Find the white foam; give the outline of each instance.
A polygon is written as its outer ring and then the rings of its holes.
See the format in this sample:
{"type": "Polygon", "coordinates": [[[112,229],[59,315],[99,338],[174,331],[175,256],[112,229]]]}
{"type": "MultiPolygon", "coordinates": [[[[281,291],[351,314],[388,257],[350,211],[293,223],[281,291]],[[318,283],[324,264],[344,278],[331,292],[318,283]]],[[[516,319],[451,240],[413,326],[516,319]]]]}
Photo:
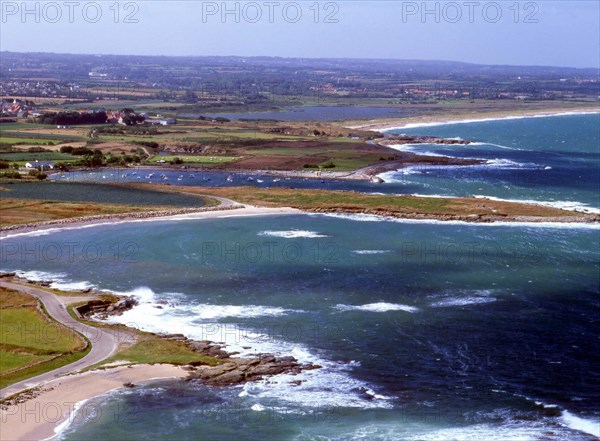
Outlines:
{"type": "Polygon", "coordinates": [[[480,146],[487,145],[492,146],[503,149],[510,150],[522,151],[523,150],[518,148],[497,144],[496,144],[488,142],[472,142],[468,145],[475,146],[480,146]]]}
{"type": "MultiPolygon", "coordinates": [[[[146,318],[148,323],[154,318],[159,321],[168,321],[179,316],[181,312],[185,312],[185,316],[197,321],[212,321],[220,319],[239,317],[243,318],[272,317],[280,317],[292,313],[302,313],[306,311],[289,309],[279,307],[252,305],[225,305],[192,303],[184,306],[178,304],[177,299],[184,296],[179,293],[166,293],[161,300],[150,288],[141,287],[128,292],[121,292],[117,294],[136,297],[139,302],[138,306],[125,312],[119,316],[113,316],[108,320],[142,322],[146,318]]],[[[160,323],[154,324],[160,327],[160,323]]]]}
{"type": "Polygon", "coordinates": [[[391,250],[354,250],[352,251],[354,254],[363,255],[369,255],[386,254],[391,252],[391,250]]]}
{"type": "Polygon", "coordinates": [[[44,441],[55,439],[60,439],[61,435],[72,425],[76,418],[78,410],[90,399],[85,399],[75,403],[66,419],[56,426],[54,428],[54,435],[45,439],[44,441]]]}
{"type": "Polygon", "coordinates": [[[416,151],[416,149],[421,147],[424,145],[446,145],[444,144],[436,144],[430,143],[432,144],[391,144],[387,146],[390,148],[399,151],[405,152],[409,152],[424,156],[446,157],[450,157],[447,155],[445,155],[434,152],[420,150],[416,151]]]}
{"type": "Polygon", "coordinates": [[[525,199],[506,199],[483,195],[475,195],[472,197],[504,202],[513,202],[530,204],[549,207],[591,214],[600,214],[600,209],[592,207],[584,203],[572,201],[544,201],[525,199]]]}
{"type": "Polygon", "coordinates": [[[590,434],[600,439],[600,421],[596,420],[586,419],[576,416],[569,412],[564,409],[561,416],[561,419],[567,427],[572,429],[590,434]]]}
{"type": "Polygon", "coordinates": [[[207,340],[225,343],[226,350],[239,352],[238,356],[250,356],[260,353],[270,353],[278,356],[291,355],[302,363],[314,363],[320,365],[321,369],[304,371],[297,375],[285,374],[274,376],[262,381],[244,384],[240,395],[255,398],[256,410],[266,405],[271,406],[273,401],[283,402],[288,406],[311,407],[332,406],[370,408],[391,407],[390,398],[373,391],[372,387],[361,381],[354,379],[348,372],[353,366],[325,359],[319,356],[303,344],[285,340],[268,333],[273,327],[262,328],[265,316],[278,317],[293,312],[303,312],[275,307],[251,305],[238,306],[228,305],[184,304],[177,303],[182,294],[173,293],[157,294],[148,288],[139,288],[125,294],[137,296],[140,300],[140,304],[118,316],[112,316],[107,321],[114,323],[125,323],[149,332],[181,333],[192,339],[207,340]],[[260,320],[255,324],[262,330],[258,331],[233,323],[219,323],[219,319],[255,317],[260,320]],[[167,302],[157,303],[161,298],[167,302]],[[370,389],[372,394],[365,393],[370,389]],[[301,381],[300,386],[295,383],[301,381]]]}
{"type": "Polygon", "coordinates": [[[450,297],[431,303],[430,306],[436,308],[473,305],[483,304],[490,303],[497,301],[497,299],[493,297],[469,296],[462,297],[450,297]]]}
{"type": "Polygon", "coordinates": [[[333,308],[343,312],[348,311],[357,311],[378,312],[399,311],[403,311],[413,313],[418,311],[419,309],[415,307],[410,306],[401,304],[397,304],[382,302],[373,303],[362,305],[352,305],[338,304],[335,306],[333,308]]]}
{"type": "Polygon", "coordinates": [[[12,233],[9,231],[0,233],[0,240],[3,240],[16,237],[35,237],[48,235],[53,233],[58,232],[63,230],[63,228],[49,228],[49,229],[29,231],[28,232],[12,233]]]}
{"type": "Polygon", "coordinates": [[[79,291],[89,289],[95,286],[86,281],[78,282],[68,282],[54,281],[49,287],[63,291],[79,291]]]}
{"type": "Polygon", "coordinates": [[[412,224],[456,225],[478,227],[510,227],[533,228],[575,229],[587,229],[600,230],[600,223],[570,222],[523,222],[509,221],[487,222],[446,221],[431,219],[407,219],[384,216],[364,214],[312,213],[309,216],[322,216],[331,217],[361,222],[387,222],[412,224]]]}
{"type": "Polygon", "coordinates": [[[505,427],[486,424],[480,424],[464,427],[444,428],[415,436],[406,438],[407,440],[430,441],[486,441],[490,440],[507,441],[537,441],[545,438],[549,428],[542,425],[537,425],[537,427],[532,424],[528,426],[523,425],[517,426],[512,424],[505,427]]]}
{"type": "Polygon", "coordinates": [[[34,270],[30,271],[16,270],[15,274],[19,277],[36,282],[47,281],[51,281],[50,288],[66,291],[77,291],[95,287],[94,285],[86,281],[75,281],[69,280],[67,275],[63,273],[53,273],[42,271],[36,271],[34,270]]]}
{"type": "Polygon", "coordinates": [[[264,236],[284,238],[324,238],[329,236],[312,231],[300,230],[288,230],[286,231],[263,231],[258,233],[259,236],[264,236]]]}

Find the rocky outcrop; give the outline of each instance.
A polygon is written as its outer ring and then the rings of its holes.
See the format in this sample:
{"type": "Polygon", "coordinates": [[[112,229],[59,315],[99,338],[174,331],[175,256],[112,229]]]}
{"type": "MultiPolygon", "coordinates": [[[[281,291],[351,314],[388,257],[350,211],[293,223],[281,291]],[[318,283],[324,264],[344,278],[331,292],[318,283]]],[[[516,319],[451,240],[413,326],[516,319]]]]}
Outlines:
{"type": "Polygon", "coordinates": [[[467,145],[472,143],[474,141],[465,140],[454,138],[445,138],[430,136],[397,135],[387,138],[379,143],[383,145],[414,144],[430,144],[467,145]]]}
{"type": "Polygon", "coordinates": [[[104,320],[110,315],[120,315],[124,312],[134,307],[139,302],[133,297],[124,297],[115,302],[100,300],[92,300],[83,305],[74,308],[81,318],[91,319],[92,318],[104,320]]]}
{"type": "Polygon", "coordinates": [[[265,377],[286,373],[295,375],[305,370],[317,369],[321,367],[313,364],[301,364],[293,357],[286,357],[276,358],[275,356],[267,354],[263,354],[254,358],[228,358],[226,362],[217,366],[198,366],[196,371],[191,372],[188,380],[199,380],[211,385],[219,386],[223,386],[261,380],[265,377]]]}
{"type": "Polygon", "coordinates": [[[184,368],[190,372],[187,381],[201,381],[209,385],[220,386],[231,385],[260,380],[266,377],[285,373],[295,375],[306,370],[318,369],[322,366],[311,364],[302,364],[293,357],[289,356],[279,357],[269,354],[258,354],[252,357],[233,357],[238,353],[225,351],[222,345],[209,341],[194,341],[181,334],[156,334],[159,338],[171,340],[183,341],[196,352],[221,360],[220,364],[211,367],[202,362],[192,363],[184,368]]]}

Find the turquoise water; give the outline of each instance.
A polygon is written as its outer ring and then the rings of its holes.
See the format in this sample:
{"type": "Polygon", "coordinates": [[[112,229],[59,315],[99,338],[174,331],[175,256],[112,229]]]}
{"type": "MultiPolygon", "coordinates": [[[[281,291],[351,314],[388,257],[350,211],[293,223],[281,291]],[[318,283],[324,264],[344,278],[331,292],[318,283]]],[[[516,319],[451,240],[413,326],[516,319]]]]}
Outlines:
{"type": "Polygon", "coordinates": [[[536,439],[593,440],[593,435],[572,429],[580,423],[591,432],[600,420],[596,386],[600,380],[595,345],[598,339],[599,230],[588,227],[574,228],[408,223],[365,217],[337,217],[318,215],[295,215],[263,218],[234,218],[217,220],[153,221],[59,231],[46,235],[9,237],[2,241],[2,268],[32,271],[31,276],[59,279],[63,286],[93,286],[139,296],[141,305],[116,320],[154,331],[180,332],[195,338],[227,342],[230,348],[245,353],[275,352],[318,363],[324,368],[294,376],[282,376],[242,387],[210,388],[200,384],[165,382],[112,394],[88,403],[96,413],[85,412],[63,435],[66,440],[99,439],[276,439],[287,440],[356,439],[536,439]],[[93,243],[100,250],[121,250],[90,259],[78,251],[93,243]],[[66,242],[79,244],[74,253],[57,256],[48,250],[64,247],[66,242]]]}

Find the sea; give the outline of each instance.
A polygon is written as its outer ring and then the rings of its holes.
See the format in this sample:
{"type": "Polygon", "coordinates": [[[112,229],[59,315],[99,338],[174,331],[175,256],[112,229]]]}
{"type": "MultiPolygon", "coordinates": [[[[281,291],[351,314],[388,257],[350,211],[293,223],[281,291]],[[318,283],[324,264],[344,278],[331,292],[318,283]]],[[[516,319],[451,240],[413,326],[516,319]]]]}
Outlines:
{"type": "MultiPolygon", "coordinates": [[[[295,375],[285,374],[238,386],[210,387],[197,382],[160,380],[131,389],[122,389],[81,403],[71,419],[57,430],[56,440],[288,440],[292,441],[357,440],[582,440],[600,440],[600,359],[597,348],[600,337],[600,230],[597,225],[541,223],[472,224],[457,222],[413,221],[362,215],[297,214],[262,217],[237,217],[221,219],[148,220],[6,235],[0,242],[1,270],[14,270],[32,279],[52,279],[57,289],[95,288],[138,297],[140,304],[112,321],[155,332],[181,333],[191,338],[221,342],[241,357],[261,354],[292,355],[300,361],[316,363],[322,367],[295,375]]],[[[491,163],[480,167],[476,180],[458,168],[389,172],[386,184],[346,183],[357,191],[407,194],[398,190],[409,186],[411,195],[475,195],[574,206],[584,211],[598,209],[599,144],[600,118],[597,114],[499,120],[400,128],[394,132],[474,139],[475,145],[401,146],[417,152],[481,158],[491,163]]]]}

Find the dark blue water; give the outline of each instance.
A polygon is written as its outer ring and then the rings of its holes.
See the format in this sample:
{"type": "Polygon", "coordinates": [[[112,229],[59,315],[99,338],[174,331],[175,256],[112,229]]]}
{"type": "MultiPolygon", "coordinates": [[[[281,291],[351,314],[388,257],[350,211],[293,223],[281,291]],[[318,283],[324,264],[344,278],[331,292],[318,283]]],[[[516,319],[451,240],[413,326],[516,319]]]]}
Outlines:
{"type": "Polygon", "coordinates": [[[238,387],[215,389],[196,384],[165,383],[113,394],[97,401],[102,416],[72,425],[64,439],[225,439],[340,440],[514,439],[591,440],[600,420],[597,385],[600,380],[597,351],[600,274],[598,270],[600,240],[597,228],[401,223],[371,218],[298,215],[262,218],[240,218],[170,222],[154,221],[62,231],[47,235],[5,238],[2,243],[2,268],[44,272],[36,276],[60,278],[65,285],[74,282],[137,295],[143,304],[117,319],[151,331],[180,332],[195,338],[223,341],[243,353],[274,352],[321,364],[323,369],[238,387]],[[80,244],[73,254],[59,258],[49,252],[67,242],[80,244]],[[91,243],[104,252],[98,257],[84,255],[83,248],[91,243]],[[171,306],[155,307],[162,298],[171,306]]]}
{"type": "Polygon", "coordinates": [[[478,142],[471,145],[418,145],[397,147],[417,153],[426,153],[463,158],[480,158],[489,161],[485,166],[451,167],[416,167],[384,175],[384,179],[410,186],[416,185],[420,187],[417,193],[427,195],[438,194],[458,196],[484,195],[505,199],[543,201],[558,206],[600,209],[600,114],[588,114],[489,121],[483,122],[451,124],[400,129],[391,132],[455,138],[457,137],[478,142]]]}

